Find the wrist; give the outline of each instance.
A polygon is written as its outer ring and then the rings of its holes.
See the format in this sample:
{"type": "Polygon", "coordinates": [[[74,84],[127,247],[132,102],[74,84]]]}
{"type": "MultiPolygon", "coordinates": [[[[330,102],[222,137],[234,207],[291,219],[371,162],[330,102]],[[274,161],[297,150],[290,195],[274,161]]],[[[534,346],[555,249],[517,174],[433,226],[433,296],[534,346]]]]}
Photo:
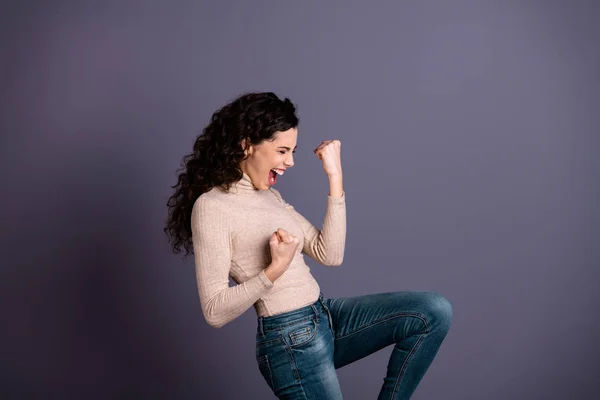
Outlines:
{"type": "Polygon", "coordinates": [[[266,269],[269,270],[278,270],[283,268],[284,266],[282,263],[274,261],[272,261],[266,269]]]}
{"type": "Polygon", "coordinates": [[[263,272],[264,274],[271,283],[275,283],[274,282],[276,279],[271,268],[270,269],[271,265],[270,264],[263,272]]]}
{"type": "Polygon", "coordinates": [[[264,271],[265,276],[272,282],[273,282],[280,276],[280,272],[279,272],[282,268],[281,264],[275,262],[271,262],[264,271]]]}

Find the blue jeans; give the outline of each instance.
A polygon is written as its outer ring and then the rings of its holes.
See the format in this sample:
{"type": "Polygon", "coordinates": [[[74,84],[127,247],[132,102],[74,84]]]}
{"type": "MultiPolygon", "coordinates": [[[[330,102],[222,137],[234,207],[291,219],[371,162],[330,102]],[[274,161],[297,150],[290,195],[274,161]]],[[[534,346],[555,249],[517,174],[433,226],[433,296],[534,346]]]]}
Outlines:
{"type": "Polygon", "coordinates": [[[388,346],[394,344],[378,399],[394,400],[409,399],[432,362],[450,327],[452,315],[451,305],[445,298],[434,292],[401,291],[344,298],[324,298],[322,294],[314,304],[282,314],[259,318],[256,337],[256,357],[260,372],[275,395],[280,399],[304,399],[327,400],[342,399],[342,393],[335,370],[388,346]]]}

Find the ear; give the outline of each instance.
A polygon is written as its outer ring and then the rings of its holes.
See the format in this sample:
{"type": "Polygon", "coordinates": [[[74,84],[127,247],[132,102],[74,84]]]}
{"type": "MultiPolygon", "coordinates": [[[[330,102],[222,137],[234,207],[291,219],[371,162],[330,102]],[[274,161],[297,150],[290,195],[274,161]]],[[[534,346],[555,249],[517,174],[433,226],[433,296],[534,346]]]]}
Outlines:
{"type": "Polygon", "coordinates": [[[249,143],[249,140],[247,138],[243,138],[241,142],[241,147],[244,151],[244,153],[246,156],[252,154],[253,150],[253,146],[251,144],[247,144],[249,143]]]}

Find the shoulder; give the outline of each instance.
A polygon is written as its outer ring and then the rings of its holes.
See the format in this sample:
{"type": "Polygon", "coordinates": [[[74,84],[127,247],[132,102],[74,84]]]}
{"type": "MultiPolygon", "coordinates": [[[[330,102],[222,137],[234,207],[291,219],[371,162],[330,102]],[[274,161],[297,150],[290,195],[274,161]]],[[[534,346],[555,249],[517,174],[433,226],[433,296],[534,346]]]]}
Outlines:
{"type": "Polygon", "coordinates": [[[213,189],[200,195],[195,201],[192,208],[192,218],[196,218],[199,216],[203,217],[212,215],[223,214],[228,208],[227,202],[225,201],[226,199],[213,189]]]}

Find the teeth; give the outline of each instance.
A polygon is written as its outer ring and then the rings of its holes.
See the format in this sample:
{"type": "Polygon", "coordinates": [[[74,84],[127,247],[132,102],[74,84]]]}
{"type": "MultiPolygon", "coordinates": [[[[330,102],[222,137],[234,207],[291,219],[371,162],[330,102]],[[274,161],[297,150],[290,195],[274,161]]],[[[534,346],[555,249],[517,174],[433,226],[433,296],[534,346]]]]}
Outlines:
{"type": "Polygon", "coordinates": [[[284,171],[282,170],[277,169],[273,169],[273,171],[274,171],[279,175],[283,175],[284,173],[284,171]]]}

